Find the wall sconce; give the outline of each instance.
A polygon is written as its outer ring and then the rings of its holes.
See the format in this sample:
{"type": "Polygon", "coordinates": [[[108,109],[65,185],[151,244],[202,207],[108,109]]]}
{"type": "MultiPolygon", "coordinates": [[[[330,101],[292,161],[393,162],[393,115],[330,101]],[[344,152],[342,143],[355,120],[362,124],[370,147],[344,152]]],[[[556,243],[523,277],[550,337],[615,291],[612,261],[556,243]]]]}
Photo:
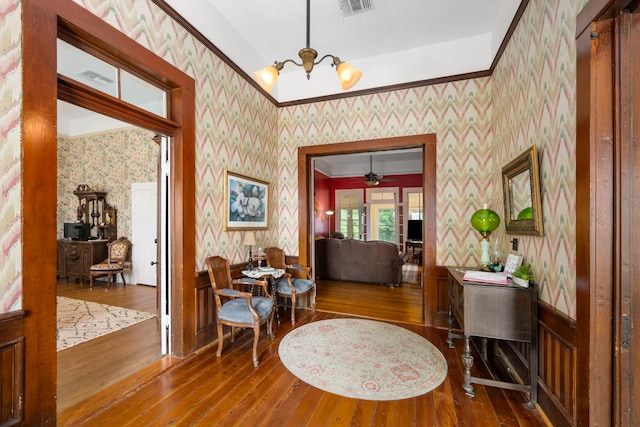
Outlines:
{"type": "Polygon", "coordinates": [[[482,235],[481,246],[482,250],[481,261],[482,266],[485,267],[489,265],[491,261],[490,256],[490,246],[489,237],[492,231],[498,228],[500,223],[500,219],[497,213],[487,208],[487,204],[484,204],[483,208],[474,213],[471,218],[471,224],[475,230],[477,230],[482,235]]]}
{"type": "Polygon", "coordinates": [[[327,235],[328,239],[331,235],[331,225],[330,227],[331,220],[331,216],[334,215],[335,212],[332,210],[328,210],[324,212],[327,216],[328,227],[327,230],[328,230],[327,235]]]}

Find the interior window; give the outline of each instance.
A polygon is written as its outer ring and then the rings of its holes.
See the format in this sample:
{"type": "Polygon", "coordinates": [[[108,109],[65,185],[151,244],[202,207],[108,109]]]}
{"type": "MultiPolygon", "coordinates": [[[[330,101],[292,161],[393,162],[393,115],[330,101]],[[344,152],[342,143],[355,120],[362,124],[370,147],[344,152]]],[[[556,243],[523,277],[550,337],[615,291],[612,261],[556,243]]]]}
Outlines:
{"type": "Polygon", "coordinates": [[[109,95],[127,102],[159,116],[167,119],[167,95],[166,91],[78,48],[60,39],[57,39],[57,69],[58,73],[109,95]]]}

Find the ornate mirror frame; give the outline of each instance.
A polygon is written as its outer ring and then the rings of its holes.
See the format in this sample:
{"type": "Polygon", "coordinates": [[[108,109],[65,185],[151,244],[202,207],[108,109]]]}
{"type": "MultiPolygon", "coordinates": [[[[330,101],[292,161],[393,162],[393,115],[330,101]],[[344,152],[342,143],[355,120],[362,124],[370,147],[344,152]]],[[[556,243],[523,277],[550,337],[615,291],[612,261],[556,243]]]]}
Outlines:
{"type": "Polygon", "coordinates": [[[502,168],[505,226],[507,234],[533,235],[542,236],[543,234],[539,176],[538,157],[535,144],[502,168]]]}

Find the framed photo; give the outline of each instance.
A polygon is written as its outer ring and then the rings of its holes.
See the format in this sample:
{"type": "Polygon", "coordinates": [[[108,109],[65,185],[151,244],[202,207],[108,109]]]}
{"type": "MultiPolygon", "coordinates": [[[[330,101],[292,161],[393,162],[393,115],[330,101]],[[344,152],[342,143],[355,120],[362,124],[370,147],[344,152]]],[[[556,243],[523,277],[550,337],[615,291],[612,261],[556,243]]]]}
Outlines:
{"type": "Polygon", "coordinates": [[[269,186],[269,183],[225,170],[224,177],[224,190],[225,230],[253,230],[268,229],[269,186]]]}

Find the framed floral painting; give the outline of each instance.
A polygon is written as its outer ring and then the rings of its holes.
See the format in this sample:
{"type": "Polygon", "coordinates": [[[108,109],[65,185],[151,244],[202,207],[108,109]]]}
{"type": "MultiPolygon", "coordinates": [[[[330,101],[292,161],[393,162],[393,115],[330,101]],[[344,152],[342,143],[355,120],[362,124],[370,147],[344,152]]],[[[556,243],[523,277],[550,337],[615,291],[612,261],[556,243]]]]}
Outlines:
{"type": "Polygon", "coordinates": [[[225,220],[225,230],[251,230],[268,229],[268,223],[269,183],[225,170],[224,176],[225,182],[224,200],[225,220]]]}

